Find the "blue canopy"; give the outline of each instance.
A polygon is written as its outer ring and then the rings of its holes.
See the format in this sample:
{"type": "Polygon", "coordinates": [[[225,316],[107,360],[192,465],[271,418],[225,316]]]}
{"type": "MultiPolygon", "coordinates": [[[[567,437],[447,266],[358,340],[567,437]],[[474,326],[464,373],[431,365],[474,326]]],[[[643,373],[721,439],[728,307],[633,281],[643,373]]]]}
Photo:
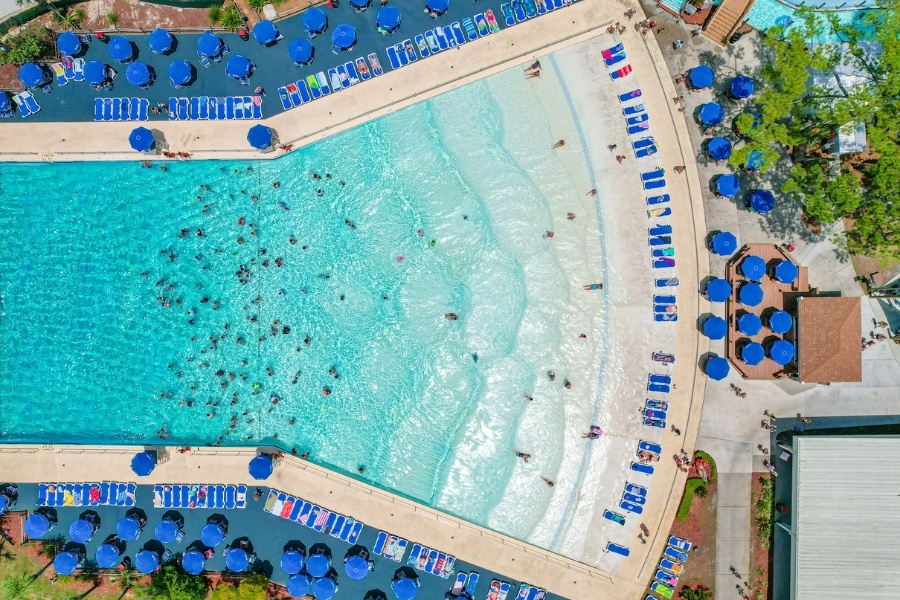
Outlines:
{"type": "Polygon", "coordinates": [[[34,88],[44,84],[47,80],[47,75],[41,66],[33,62],[27,62],[20,67],[19,72],[19,78],[26,87],[34,88]]]}
{"type": "Polygon", "coordinates": [[[740,191],[740,184],[738,178],[732,174],[726,174],[718,177],[715,184],[716,192],[718,195],[731,198],[737,195],[740,191]]]}
{"type": "Polygon", "coordinates": [[[754,255],[748,255],[742,262],[740,269],[744,276],[753,281],[760,281],[765,274],[765,263],[761,257],[754,255]]]}
{"type": "MultiPolygon", "coordinates": [[[[148,129],[144,127],[136,127],[131,133],[129,137],[129,141],[133,149],[139,152],[146,152],[153,148],[155,141],[152,132],[148,129]]],[[[131,467],[134,469],[134,462],[131,467]]]]}
{"type": "MultiPolygon", "coordinates": [[[[8,498],[4,495],[0,494],[0,515],[4,514],[9,506],[9,502],[8,498]]],[[[1,95],[5,97],[5,92],[1,95]]]]}
{"type": "Polygon", "coordinates": [[[247,552],[241,548],[229,548],[226,553],[225,560],[227,569],[233,572],[242,572],[247,570],[249,566],[249,558],[247,552]]]}
{"type": "Polygon", "coordinates": [[[753,150],[748,155],[744,165],[746,170],[753,172],[757,172],[766,162],[764,155],[759,150],[753,150]]]}
{"type": "Polygon", "coordinates": [[[307,31],[313,33],[322,33],[327,27],[327,17],[325,12],[321,9],[313,7],[304,12],[301,18],[303,24],[307,31]]]}
{"type": "MultiPolygon", "coordinates": [[[[260,454],[250,461],[248,468],[249,473],[254,479],[263,480],[269,477],[273,471],[273,465],[271,456],[264,454],[260,454]]],[[[262,127],[268,130],[265,126],[256,126],[251,129],[251,133],[257,127],[262,127]]],[[[271,133],[269,130],[269,134],[271,137],[271,133]]],[[[250,137],[248,133],[248,141],[250,137]]]]}
{"type": "Polygon", "coordinates": [[[171,84],[175,87],[186,85],[192,79],[192,65],[186,60],[177,60],[170,65],[168,69],[168,74],[171,84]]]}
{"type": "Polygon", "coordinates": [[[354,555],[347,559],[344,565],[346,574],[353,580],[361,580],[369,573],[368,563],[366,559],[359,555],[354,555]]]}
{"type": "Polygon", "coordinates": [[[765,214],[769,212],[774,208],[775,202],[775,198],[771,191],[767,190],[755,190],[750,196],[748,200],[751,208],[754,211],[761,214],[765,214]]]}
{"type": "Polygon", "coordinates": [[[329,600],[334,597],[337,590],[337,585],[332,578],[320,578],[315,581],[312,587],[314,596],[318,600],[329,600]]]}
{"type": "Polygon", "coordinates": [[[288,53],[291,59],[298,65],[303,65],[312,61],[314,48],[311,42],[306,39],[295,39],[288,45],[288,53]]]}
{"type": "Polygon", "coordinates": [[[118,548],[110,544],[102,544],[97,549],[95,555],[95,560],[100,568],[104,568],[106,569],[118,567],[120,554],[118,548]]]}
{"type": "Polygon", "coordinates": [[[84,67],[84,73],[86,81],[90,84],[95,85],[102,85],[107,79],[107,68],[104,63],[97,61],[88,61],[84,67]]]}
{"type": "Polygon", "coordinates": [[[226,65],[226,74],[230,76],[238,79],[246,77],[250,74],[252,64],[249,59],[242,55],[233,55],[228,61],[226,65]]]}
{"type": "Polygon", "coordinates": [[[449,6],[449,0],[426,0],[426,6],[429,10],[437,13],[442,14],[448,10],[449,6]]]}
{"type": "Polygon", "coordinates": [[[771,314],[768,320],[769,329],[778,334],[783,334],[788,332],[793,326],[793,320],[790,314],[782,310],[778,310],[771,314]]]}
{"type": "Polygon", "coordinates": [[[720,231],[712,238],[711,246],[714,253],[723,256],[729,256],[734,253],[737,247],[737,239],[731,232],[725,231],[720,231]]]}
{"type": "Polygon", "coordinates": [[[225,535],[224,529],[218,523],[208,523],[201,529],[200,538],[204,545],[211,547],[215,547],[224,541],[225,535]]]}
{"type": "Polygon", "coordinates": [[[782,260],[774,267],[774,273],[775,279],[781,283],[790,284],[796,280],[799,274],[798,268],[791,260],[782,260]]]}
{"type": "Polygon", "coordinates": [[[360,8],[364,8],[368,7],[371,3],[371,0],[350,0],[350,4],[355,7],[360,8]]]}
{"type": "Polygon", "coordinates": [[[760,364],[766,356],[762,345],[756,342],[750,342],[741,347],[741,358],[747,365],[754,366],[760,364]]]}
{"type": "Polygon", "coordinates": [[[136,554],[135,559],[135,566],[138,571],[145,574],[151,574],[156,571],[159,565],[159,556],[157,553],[147,549],[143,549],[136,554]]]}
{"type": "Polygon", "coordinates": [[[709,142],[707,148],[708,155],[714,160],[725,160],[731,155],[732,149],[732,143],[727,138],[721,137],[714,137],[709,142]]]}
{"type": "Polygon", "coordinates": [[[178,535],[179,529],[177,524],[170,519],[164,518],[156,524],[154,533],[157,540],[164,544],[174,543],[178,535]]]}
{"type": "Polygon", "coordinates": [[[788,364],[793,360],[795,353],[795,348],[793,343],[785,340],[777,340],[769,347],[769,355],[772,360],[778,364],[783,366],[788,364]]]}
{"type": "Polygon", "coordinates": [[[356,32],[354,27],[348,24],[339,24],[334,30],[332,34],[332,42],[339,50],[346,50],[352,48],[356,42],[356,32]]]}
{"type": "Polygon", "coordinates": [[[412,600],[416,596],[418,589],[417,581],[406,577],[404,577],[397,580],[392,583],[392,588],[398,600],[412,600]]]}
{"type": "Polygon", "coordinates": [[[82,45],[78,36],[71,32],[64,32],[57,38],[57,47],[60,53],[67,56],[76,56],[82,49],[82,45]]]}
{"type": "Polygon", "coordinates": [[[273,22],[269,20],[262,20],[255,25],[253,29],[253,34],[256,41],[263,45],[268,45],[274,43],[278,37],[279,33],[273,22]]]}
{"type": "MultiPolygon", "coordinates": [[[[157,461],[155,453],[145,452],[138,453],[132,458],[131,465],[132,471],[139,476],[147,476],[154,470],[157,461]]],[[[141,128],[133,130],[131,138],[133,148],[136,138],[142,143],[147,144],[143,136],[145,133],[150,135],[150,145],[138,151],[148,150],[152,143],[152,133],[145,128],[141,128]],[[138,132],[138,137],[134,135],[138,132]],[[139,129],[145,130],[139,132],[139,129]]]]}
{"type": "Polygon", "coordinates": [[[209,58],[218,56],[221,51],[223,45],[222,40],[210,31],[207,31],[198,39],[197,46],[198,55],[209,58]]]}
{"type": "Polygon", "coordinates": [[[757,306],[763,301],[763,290],[760,284],[755,282],[746,282],[739,288],[738,295],[740,303],[750,307],[757,306]]]}
{"type": "Polygon", "coordinates": [[[707,296],[710,301],[715,302],[723,302],[730,298],[732,293],[731,285],[727,280],[719,278],[713,278],[707,285],[707,296]]]}
{"type": "Polygon", "coordinates": [[[0,91],[0,112],[4,112],[10,108],[9,99],[8,94],[4,91],[0,91]]]}
{"type": "Polygon", "coordinates": [[[329,559],[322,553],[311,555],[307,560],[306,565],[306,571],[314,577],[322,577],[328,573],[331,563],[329,559]]]}
{"type": "Polygon", "coordinates": [[[727,332],[727,324],[725,320],[717,316],[710,316],[703,324],[703,332],[709,339],[716,340],[724,338],[727,332]]]}
{"type": "Polygon", "coordinates": [[[701,123],[708,125],[719,125],[724,119],[725,113],[722,105],[716,102],[709,102],[701,106],[699,116],[701,123]]]}
{"type": "Polygon", "coordinates": [[[71,575],[76,569],[80,561],[78,556],[73,552],[65,551],[56,555],[53,562],[54,568],[57,575],[66,576],[71,575]]]}
{"type": "Polygon", "coordinates": [[[740,75],[733,78],[730,84],[730,91],[732,96],[739,99],[743,99],[749,97],[754,91],[754,81],[748,77],[740,75]]]}
{"type": "Polygon", "coordinates": [[[282,570],[289,575],[295,575],[301,571],[303,564],[303,556],[298,552],[294,550],[288,550],[283,553],[280,563],[282,570]]]}
{"type": "Polygon", "coordinates": [[[698,89],[703,89],[711,86],[714,80],[714,75],[709,66],[701,65],[692,69],[691,70],[689,76],[691,86],[698,89]]]}
{"type": "Polygon", "coordinates": [[[136,86],[142,87],[147,85],[149,83],[151,75],[149,68],[146,64],[140,61],[134,61],[126,68],[126,78],[128,82],[136,86]]]}
{"type": "Polygon", "coordinates": [[[399,27],[401,20],[401,13],[396,7],[388,5],[381,8],[376,15],[376,25],[389,31],[393,31],[399,27]]]}
{"type": "MultiPolygon", "coordinates": [[[[265,125],[257,124],[250,128],[247,135],[248,143],[253,147],[261,150],[270,147],[272,142],[272,130],[265,125]]],[[[251,475],[258,479],[266,479],[272,472],[272,460],[265,455],[260,455],[251,461],[249,467],[251,475]],[[258,472],[254,473],[254,464],[257,464],[258,472]]]]}
{"type": "Polygon", "coordinates": [[[191,575],[198,575],[203,571],[205,564],[205,558],[203,554],[196,550],[189,550],[183,554],[181,564],[185,572],[191,575]]]}
{"type": "Polygon", "coordinates": [[[712,380],[722,380],[727,376],[730,370],[730,366],[728,362],[725,358],[719,356],[715,356],[710,358],[706,366],[706,373],[712,380]]]}
{"type": "Polygon", "coordinates": [[[308,594],[312,583],[310,578],[304,574],[294,574],[288,580],[287,585],[287,589],[290,595],[299,598],[308,594]]]}
{"type": "Polygon", "coordinates": [[[762,322],[760,318],[757,314],[749,312],[744,312],[737,318],[737,327],[740,332],[751,337],[757,335],[762,328],[762,322]]]}
{"type": "Polygon", "coordinates": [[[151,32],[148,38],[149,47],[152,53],[165,54],[171,50],[174,40],[171,34],[166,29],[158,28],[151,32]]]}
{"type": "Polygon", "coordinates": [[[84,519],[78,519],[70,525],[69,532],[69,536],[73,542],[82,544],[86,543],[93,537],[94,531],[93,525],[84,519]]]}
{"type": "Polygon", "coordinates": [[[40,513],[32,513],[26,520],[24,524],[25,535],[30,538],[39,538],[46,534],[50,528],[50,523],[46,516],[40,513]]]}
{"type": "Polygon", "coordinates": [[[116,532],[118,538],[125,541],[132,541],[138,539],[141,533],[140,523],[134,517],[124,517],[117,523],[116,532]]]}
{"type": "Polygon", "coordinates": [[[131,42],[125,38],[120,36],[112,38],[109,43],[108,48],[110,54],[115,61],[122,63],[126,63],[133,59],[133,48],[131,42]]]}

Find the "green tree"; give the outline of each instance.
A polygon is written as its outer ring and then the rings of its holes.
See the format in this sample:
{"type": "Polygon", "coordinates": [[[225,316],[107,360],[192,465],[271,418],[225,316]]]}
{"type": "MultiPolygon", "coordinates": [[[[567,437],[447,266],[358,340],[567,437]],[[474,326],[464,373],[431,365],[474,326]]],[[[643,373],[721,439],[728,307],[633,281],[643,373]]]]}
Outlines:
{"type": "Polygon", "coordinates": [[[219,23],[222,17],[223,11],[220,5],[213,4],[209,8],[207,14],[208,20],[211,25],[215,25],[219,23]]]}
{"type": "Polygon", "coordinates": [[[679,591],[679,600],[712,600],[713,596],[712,590],[703,584],[695,584],[692,586],[685,586],[679,591]]]}
{"type": "Polygon", "coordinates": [[[129,569],[125,568],[110,576],[110,582],[117,584],[124,594],[126,592],[134,586],[136,577],[136,571],[133,569],[129,569]]]}
{"type": "Polygon", "coordinates": [[[153,577],[149,586],[137,588],[137,597],[143,600],[205,600],[207,593],[207,581],[204,577],[190,575],[175,566],[170,565],[164,567],[153,577]]]}
{"type": "Polygon", "coordinates": [[[21,573],[16,575],[12,575],[5,578],[0,583],[0,591],[2,591],[3,597],[8,600],[19,600],[25,598],[29,587],[32,581],[30,576],[24,573],[21,573]]]}
{"type": "Polygon", "coordinates": [[[270,3],[269,0],[247,0],[248,6],[255,11],[258,12],[262,10],[265,5],[270,3]]]}
{"type": "Polygon", "coordinates": [[[20,32],[10,36],[5,39],[6,50],[0,51],[0,64],[9,64],[20,65],[26,62],[38,60],[53,56],[55,52],[55,38],[50,30],[34,24],[30,24],[20,32]]]}
{"type": "Polygon", "coordinates": [[[115,11],[111,11],[106,13],[105,18],[110,27],[116,28],[119,21],[119,16],[115,11]]]}
{"type": "Polygon", "coordinates": [[[258,574],[243,578],[239,585],[218,585],[211,596],[211,600],[266,600],[269,581],[264,575],[258,574]]]}
{"type": "Polygon", "coordinates": [[[223,10],[220,21],[221,26],[232,31],[235,31],[244,27],[245,25],[241,12],[233,5],[223,10]]]}

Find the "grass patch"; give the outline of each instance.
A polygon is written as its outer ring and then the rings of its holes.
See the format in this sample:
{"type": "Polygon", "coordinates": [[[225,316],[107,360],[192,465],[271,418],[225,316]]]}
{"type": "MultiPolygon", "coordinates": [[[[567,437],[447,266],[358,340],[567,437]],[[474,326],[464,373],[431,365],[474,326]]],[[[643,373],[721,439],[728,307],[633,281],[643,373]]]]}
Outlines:
{"type": "Polygon", "coordinates": [[[685,522],[689,516],[694,496],[705,497],[708,492],[708,484],[702,478],[696,477],[692,477],[687,480],[683,496],[677,512],[677,519],[681,522],[685,522]]]}
{"type": "Polygon", "coordinates": [[[759,497],[756,502],[754,520],[757,530],[758,536],[761,540],[764,548],[769,548],[772,535],[773,525],[773,510],[774,486],[772,477],[768,475],[763,475],[758,479],[762,487],[759,497]]]}

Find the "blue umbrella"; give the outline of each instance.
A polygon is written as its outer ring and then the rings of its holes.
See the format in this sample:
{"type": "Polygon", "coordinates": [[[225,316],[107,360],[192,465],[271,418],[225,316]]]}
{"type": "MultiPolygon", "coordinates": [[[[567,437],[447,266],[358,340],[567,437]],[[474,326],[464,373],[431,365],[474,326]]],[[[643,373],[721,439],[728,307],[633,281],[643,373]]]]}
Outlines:
{"type": "Polygon", "coordinates": [[[449,7],[449,0],[426,0],[426,7],[431,11],[441,14],[447,11],[449,7]]]}
{"type": "Polygon", "coordinates": [[[110,544],[102,544],[97,549],[95,555],[95,560],[100,568],[108,569],[117,567],[119,563],[119,550],[114,546],[110,544]]]}
{"type": "Polygon", "coordinates": [[[368,7],[371,3],[371,0],[350,0],[350,4],[355,7],[360,8],[364,8],[368,7]]]}
{"type": "Polygon", "coordinates": [[[727,332],[727,324],[725,320],[717,316],[712,316],[703,323],[703,332],[709,339],[716,340],[724,338],[727,332]]]}
{"type": "Polygon", "coordinates": [[[74,552],[67,551],[57,554],[53,562],[54,568],[57,575],[67,576],[72,574],[77,568],[80,561],[78,556],[74,552]]]}
{"type": "Polygon", "coordinates": [[[129,83],[139,87],[144,87],[149,83],[151,75],[148,66],[144,63],[140,61],[134,61],[126,68],[126,78],[129,83]]]}
{"type": "Polygon", "coordinates": [[[230,76],[238,79],[246,77],[250,74],[252,64],[249,59],[241,55],[233,55],[228,61],[226,65],[226,74],[230,76]]]}
{"type": "Polygon", "coordinates": [[[312,587],[314,596],[318,600],[329,600],[334,597],[337,590],[337,585],[332,578],[320,578],[315,581],[312,587]]]}
{"type": "Polygon", "coordinates": [[[289,575],[295,575],[301,571],[303,564],[303,558],[301,554],[294,550],[289,550],[283,553],[280,563],[282,570],[289,575]]]}
{"type": "Polygon", "coordinates": [[[795,353],[795,347],[791,342],[784,340],[778,340],[771,345],[769,349],[769,355],[772,360],[778,364],[783,366],[788,364],[793,360],[795,353]]]}
{"type": "Polygon", "coordinates": [[[712,70],[707,66],[701,65],[690,70],[689,78],[692,87],[699,89],[703,89],[711,86],[714,80],[714,75],[712,70]]]}
{"type": "Polygon", "coordinates": [[[362,556],[354,555],[347,559],[344,565],[346,574],[353,580],[361,580],[369,573],[368,563],[362,556]]]}
{"type": "Polygon", "coordinates": [[[298,65],[303,65],[312,61],[314,48],[311,42],[306,39],[295,39],[288,45],[288,53],[291,59],[298,65]]]}
{"type": "MultiPolygon", "coordinates": [[[[147,476],[153,471],[156,465],[156,455],[146,451],[138,453],[132,458],[131,465],[132,471],[139,476],[147,476]]],[[[140,132],[138,139],[145,145],[146,141],[143,136],[149,133],[151,144],[138,151],[143,151],[149,148],[152,144],[152,133],[144,127],[144,131],[140,132]]],[[[131,142],[134,147],[135,133],[140,129],[135,129],[132,133],[131,142]]]]}
{"type": "Polygon", "coordinates": [[[197,45],[198,54],[204,57],[211,58],[219,55],[223,45],[222,40],[210,31],[206,31],[198,40],[197,45]]]}
{"type": "Polygon", "coordinates": [[[61,54],[69,56],[76,56],[82,49],[82,45],[78,36],[71,32],[64,32],[57,38],[57,47],[61,54]]]}
{"type": "Polygon", "coordinates": [[[757,314],[749,312],[744,312],[737,318],[737,326],[739,331],[744,334],[751,337],[757,335],[762,328],[762,322],[760,318],[757,314]]]}
{"type": "MultiPolygon", "coordinates": [[[[4,495],[0,495],[0,515],[4,514],[9,506],[9,502],[8,498],[4,495]]],[[[5,96],[4,92],[1,96],[5,96]]],[[[2,106],[0,106],[0,109],[2,109],[2,106]]]]}
{"type": "Polygon", "coordinates": [[[748,255],[742,262],[740,269],[744,276],[753,281],[760,281],[765,274],[765,262],[759,256],[753,255],[748,255]]]}
{"type": "Polygon", "coordinates": [[[9,98],[6,92],[0,92],[0,112],[4,112],[9,110],[10,106],[9,102],[9,98]]]}
{"type": "Polygon", "coordinates": [[[20,67],[19,72],[19,78],[26,87],[35,88],[45,83],[47,79],[47,76],[43,68],[36,63],[32,62],[27,62],[20,67]]]}
{"type": "Polygon", "coordinates": [[[339,24],[334,30],[332,34],[332,42],[339,50],[346,50],[352,48],[356,42],[356,35],[355,28],[348,24],[339,24]]]}
{"type": "MultiPolygon", "coordinates": [[[[248,468],[249,473],[254,479],[263,480],[269,477],[273,471],[273,464],[270,455],[260,454],[250,461],[248,468]]],[[[248,135],[248,141],[250,136],[248,135]]]]}
{"type": "Polygon", "coordinates": [[[93,537],[94,531],[93,525],[84,519],[78,519],[71,524],[69,530],[69,536],[73,542],[82,544],[86,543],[93,537]]]}
{"type": "Polygon", "coordinates": [[[392,588],[398,600],[411,600],[416,596],[418,588],[415,580],[405,577],[404,577],[393,582],[392,588]]]}
{"type": "Polygon", "coordinates": [[[737,245],[737,239],[731,232],[725,231],[720,231],[712,238],[711,246],[714,253],[723,256],[729,256],[735,252],[737,245]]]}
{"type": "Polygon", "coordinates": [[[320,553],[321,554],[314,554],[307,559],[306,566],[306,571],[314,577],[322,577],[327,574],[330,568],[330,560],[325,555],[320,553]]]}
{"type": "Polygon", "coordinates": [[[155,142],[152,132],[148,129],[144,127],[136,127],[131,133],[129,137],[129,141],[133,149],[139,152],[145,152],[150,150],[154,146],[155,142]]]}
{"type": "Polygon", "coordinates": [[[730,298],[732,293],[731,285],[726,279],[714,278],[707,285],[707,296],[710,301],[715,302],[723,302],[730,298]]]}
{"type": "Polygon", "coordinates": [[[191,575],[198,575],[203,571],[205,564],[205,558],[203,554],[196,550],[189,550],[183,554],[181,564],[185,572],[191,575]]]}
{"type": "Polygon", "coordinates": [[[706,366],[706,373],[711,379],[718,380],[724,379],[728,374],[730,370],[730,365],[726,359],[715,355],[714,357],[710,358],[706,366]]]}
{"type": "Polygon", "coordinates": [[[95,85],[102,85],[108,78],[106,65],[104,63],[97,61],[88,61],[84,67],[84,73],[86,81],[90,84],[95,85]]]}
{"type": "Polygon", "coordinates": [[[719,125],[724,119],[725,113],[723,107],[718,102],[709,102],[701,106],[699,116],[701,123],[708,125],[719,125]]]}
{"type": "Polygon", "coordinates": [[[714,137],[709,141],[707,149],[708,154],[712,159],[717,161],[726,159],[731,155],[732,149],[732,143],[727,138],[721,137],[714,137]]]}
{"type": "Polygon", "coordinates": [[[771,191],[767,190],[757,190],[750,194],[748,201],[753,211],[761,214],[765,214],[769,212],[774,208],[775,202],[775,198],[771,191]]]}
{"type": "MultiPolygon", "coordinates": [[[[247,139],[249,144],[253,147],[261,150],[270,147],[272,142],[272,131],[269,127],[258,124],[248,130],[247,139]]],[[[255,478],[264,479],[268,477],[272,471],[272,464],[271,459],[267,459],[265,455],[261,455],[252,460],[249,467],[251,473],[255,478]],[[257,477],[254,473],[254,462],[259,462],[259,473],[262,477],[257,477]],[[263,461],[256,461],[262,457],[263,461]],[[267,461],[268,465],[262,463],[267,461]]]]}
{"type": "Polygon", "coordinates": [[[171,64],[168,69],[168,76],[173,87],[179,87],[187,84],[192,79],[192,68],[190,63],[186,60],[178,60],[171,64]]]}
{"type": "Polygon", "coordinates": [[[388,5],[380,9],[376,16],[376,25],[389,31],[394,31],[399,27],[401,20],[401,13],[396,7],[388,5]]]}
{"type": "Polygon", "coordinates": [[[140,523],[134,517],[125,517],[118,522],[116,528],[116,533],[118,538],[124,541],[132,541],[138,539],[141,533],[140,523]]]}
{"type": "Polygon", "coordinates": [[[46,534],[50,528],[49,520],[42,514],[38,513],[34,513],[25,520],[24,527],[25,535],[30,538],[39,538],[46,534]]]}
{"type": "Polygon", "coordinates": [[[747,171],[756,172],[766,163],[765,158],[761,152],[757,150],[753,150],[748,155],[744,165],[747,171]]]}
{"type": "Polygon", "coordinates": [[[741,358],[747,365],[754,366],[759,364],[763,361],[765,354],[763,347],[758,342],[750,342],[741,347],[741,358]]]}
{"type": "Polygon", "coordinates": [[[269,20],[262,20],[255,25],[253,29],[254,38],[262,45],[268,45],[274,43],[278,37],[279,33],[273,22],[269,20]]]}
{"type": "Polygon", "coordinates": [[[754,91],[754,81],[748,77],[740,75],[733,78],[730,84],[730,91],[732,96],[739,99],[743,99],[749,97],[754,91]]]}
{"type": "Polygon", "coordinates": [[[783,334],[789,331],[793,325],[793,319],[790,314],[782,310],[778,310],[771,314],[768,320],[769,329],[778,334],[783,334]]]}
{"type": "Polygon", "coordinates": [[[225,535],[224,529],[218,523],[207,523],[202,529],[200,533],[200,538],[204,545],[211,547],[215,547],[224,541],[225,535]]]}
{"type": "Polygon", "coordinates": [[[135,566],[138,571],[145,574],[151,574],[156,571],[159,565],[159,556],[157,553],[147,549],[143,549],[136,554],[135,559],[135,566]]]}
{"type": "Polygon", "coordinates": [[[115,61],[122,63],[129,62],[133,57],[133,48],[131,42],[125,38],[120,36],[112,38],[109,43],[108,48],[110,54],[115,61]]]}
{"type": "Polygon", "coordinates": [[[249,565],[249,558],[245,550],[238,548],[232,548],[226,551],[225,561],[227,569],[233,572],[242,572],[247,570],[249,565]]]}
{"type": "Polygon", "coordinates": [[[730,198],[736,196],[740,190],[740,184],[738,178],[732,174],[726,174],[718,177],[715,184],[716,192],[718,195],[730,198]]]}
{"type": "Polygon", "coordinates": [[[327,27],[327,18],[326,14],[322,9],[316,8],[311,8],[304,12],[301,18],[303,24],[307,31],[314,34],[323,32],[327,27]]]}
{"type": "Polygon", "coordinates": [[[160,28],[156,28],[148,37],[149,47],[152,53],[165,54],[171,50],[174,40],[171,34],[167,30],[160,28]]]}
{"type": "Polygon", "coordinates": [[[159,521],[155,527],[155,536],[161,543],[166,544],[173,543],[178,536],[179,530],[178,525],[170,519],[166,518],[159,521]]]}
{"type": "Polygon", "coordinates": [[[755,282],[746,282],[739,289],[738,295],[740,303],[751,307],[759,305],[763,299],[763,290],[760,284],[755,282]]]}
{"type": "Polygon", "coordinates": [[[312,582],[307,575],[299,574],[295,574],[288,579],[287,588],[290,595],[299,598],[307,595],[310,590],[312,582]]]}

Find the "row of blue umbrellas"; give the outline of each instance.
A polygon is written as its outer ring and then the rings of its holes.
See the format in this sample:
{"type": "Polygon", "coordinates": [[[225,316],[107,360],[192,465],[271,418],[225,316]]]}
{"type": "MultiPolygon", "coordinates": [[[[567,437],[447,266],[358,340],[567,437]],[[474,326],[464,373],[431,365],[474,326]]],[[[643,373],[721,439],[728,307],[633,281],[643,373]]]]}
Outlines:
{"type": "MultiPolygon", "coordinates": [[[[263,480],[267,478],[273,473],[274,465],[272,456],[268,454],[259,454],[248,463],[248,472],[254,479],[263,480]]],[[[157,454],[153,451],[143,451],[134,455],[131,462],[131,467],[134,473],[139,476],[147,476],[153,471],[157,463],[157,454]]],[[[130,139],[132,146],[152,146],[152,132],[148,129],[139,126],[132,133],[130,139]]],[[[267,141],[271,142],[271,129],[262,125],[257,125],[250,129],[251,133],[264,129],[269,137],[267,141]]]]}
{"type": "MultiPolygon", "coordinates": [[[[793,343],[786,340],[780,339],[770,344],[768,352],[769,358],[779,365],[784,366],[790,363],[793,359],[795,355],[795,347],[793,343]]],[[[750,366],[755,366],[761,364],[766,355],[765,349],[761,344],[751,341],[739,346],[740,359],[746,364],[750,366]]]]}
{"type": "MultiPolygon", "coordinates": [[[[157,28],[148,35],[148,44],[151,52],[164,54],[170,51],[174,43],[174,38],[166,29],[157,28]]],[[[71,32],[63,32],[57,39],[57,48],[61,54],[70,57],[79,55],[84,47],[79,36],[71,32]]],[[[110,40],[110,52],[112,56],[121,62],[127,61],[134,54],[130,43],[125,37],[117,36],[110,40]]]]}
{"type": "MultiPolygon", "coordinates": [[[[129,136],[129,142],[132,148],[139,152],[147,152],[155,148],[155,139],[152,131],[144,126],[134,128],[129,136]]],[[[273,140],[273,132],[268,126],[257,124],[248,130],[247,139],[249,144],[254,148],[261,150],[271,147],[273,140]]],[[[249,467],[251,475],[258,479],[265,479],[271,474],[273,466],[271,458],[265,455],[261,455],[252,460],[249,467]]],[[[139,453],[132,461],[132,468],[137,475],[142,476],[149,475],[156,463],[156,457],[148,453],[139,453]]]]}
{"type": "MultiPolygon", "coordinates": [[[[690,85],[696,89],[704,89],[710,87],[714,81],[714,74],[711,68],[705,65],[700,65],[690,70],[689,75],[690,85]]],[[[729,91],[732,96],[737,99],[744,99],[753,94],[755,87],[753,80],[745,75],[737,75],[731,81],[729,87],[729,91]]]]}
{"type": "MultiPolygon", "coordinates": [[[[762,329],[762,320],[757,314],[750,312],[742,312],[737,319],[737,328],[740,333],[752,337],[758,334],[762,329]]],[[[793,326],[793,319],[790,314],[782,310],[776,310],[768,317],[768,325],[770,330],[777,334],[787,333],[793,326]]],[[[716,316],[711,316],[703,322],[703,333],[709,338],[715,340],[724,338],[727,332],[727,323],[723,318],[716,316]]]]}

